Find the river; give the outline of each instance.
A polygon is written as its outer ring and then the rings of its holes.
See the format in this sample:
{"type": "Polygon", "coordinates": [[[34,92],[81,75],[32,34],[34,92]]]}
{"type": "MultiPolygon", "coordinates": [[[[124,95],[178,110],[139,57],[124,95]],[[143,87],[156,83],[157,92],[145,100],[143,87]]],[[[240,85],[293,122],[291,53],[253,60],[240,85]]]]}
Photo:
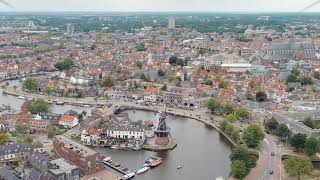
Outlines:
{"type": "MultiPolygon", "coordinates": [[[[231,146],[229,142],[214,129],[207,127],[202,123],[191,119],[183,118],[174,118],[168,117],[167,122],[171,129],[177,141],[178,145],[173,151],[159,153],[144,151],[133,151],[115,150],[103,148],[97,148],[95,149],[106,157],[111,156],[113,160],[125,165],[134,170],[138,169],[143,165],[145,157],[152,155],[162,157],[163,159],[163,163],[157,167],[135,178],[141,180],[213,180],[220,176],[227,178],[230,173],[230,163],[229,156],[231,153],[231,146]],[[181,165],[182,168],[178,170],[177,167],[181,165]]],[[[4,95],[0,92],[0,104],[8,104],[16,110],[19,110],[24,101],[12,96],[4,95]]],[[[149,112],[137,111],[134,113],[131,111],[127,111],[131,120],[150,120],[156,122],[156,117],[154,113],[149,112]]],[[[61,106],[51,105],[51,111],[54,113],[63,113],[69,110],[74,110],[81,113],[84,110],[90,113],[90,108],[80,107],[76,107],[68,105],[61,106]]]]}
{"type": "MultiPolygon", "coordinates": [[[[230,163],[229,156],[231,153],[231,146],[229,142],[214,129],[208,127],[201,123],[191,119],[181,118],[167,118],[168,125],[172,128],[172,131],[177,141],[178,145],[173,151],[157,153],[156,152],[140,151],[128,151],[99,148],[94,149],[106,156],[111,156],[113,160],[127,166],[131,169],[138,169],[143,165],[145,157],[152,155],[158,156],[163,158],[163,163],[159,166],[142,175],[140,175],[135,179],[142,180],[213,180],[218,176],[228,177],[230,172],[230,163]],[[176,169],[180,165],[184,167],[180,169],[176,169]]],[[[151,120],[156,122],[156,117],[154,113],[141,111],[137,111],[134,113],[128,110],[129,116],[132,120],[151,120]]]]}

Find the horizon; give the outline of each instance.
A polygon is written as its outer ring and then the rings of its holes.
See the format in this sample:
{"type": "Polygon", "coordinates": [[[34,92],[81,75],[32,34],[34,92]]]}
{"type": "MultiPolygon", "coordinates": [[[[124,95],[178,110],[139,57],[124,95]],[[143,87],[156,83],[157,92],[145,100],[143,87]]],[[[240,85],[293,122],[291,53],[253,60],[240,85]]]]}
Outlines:
{"type": "Polygon", "coordinates": [[[51,1],[47,0],[28,0],[28,2],[20,0],[0,0],[0,12],[75,12],[174,12],[204,12],[223,13],[227,12],[250,13],[274,13],[299,12],[304,9],[308,12],[320,12],[320,8],[319,1],[311,0],[282,0],[280,4],[278,0],[244,0],[240,1],[234,0],[226,0],[222,2],[218,0],[163,0],[159,1],[155,0],[119,0],[115,1],[109,0],[70,0],[66,1],[60,0],[51,1]]]}

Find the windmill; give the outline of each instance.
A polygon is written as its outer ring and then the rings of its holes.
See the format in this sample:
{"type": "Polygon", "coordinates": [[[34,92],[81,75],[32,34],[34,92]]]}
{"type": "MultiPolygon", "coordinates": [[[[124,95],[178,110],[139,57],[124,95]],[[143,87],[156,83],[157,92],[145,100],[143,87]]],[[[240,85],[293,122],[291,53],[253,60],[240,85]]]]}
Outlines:
{"type": "Polygon", "coordinates": [[[164,110],[163,112],[159,111],[158,113],[159,113],[158,123],[157,127],[155,131],[155,134],[157,138],[156,140],[156,144],[161,145],[167,145],[169,141],[169,137],[171,129],[167,124],[166,121],[166,117],[167,119],[168,114],[166,114],[166,106],[164,106],[164,110]]]}

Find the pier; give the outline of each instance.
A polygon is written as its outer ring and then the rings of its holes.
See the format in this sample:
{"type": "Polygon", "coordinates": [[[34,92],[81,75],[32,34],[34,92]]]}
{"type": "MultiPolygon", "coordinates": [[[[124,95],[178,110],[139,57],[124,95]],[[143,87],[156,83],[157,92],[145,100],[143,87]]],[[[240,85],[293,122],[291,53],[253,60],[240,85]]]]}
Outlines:
{"type": "Polygon", "coordinates": [[[111,168],[112,169],[113,169],[122,174],[125,175],[131,172],[129,170],[128,167],[120,165],[120,164],[113,162],[107,162],[103,161],[103,164],[111,168]],[[123,170],[125,168],[128,170],[123,170]]]}

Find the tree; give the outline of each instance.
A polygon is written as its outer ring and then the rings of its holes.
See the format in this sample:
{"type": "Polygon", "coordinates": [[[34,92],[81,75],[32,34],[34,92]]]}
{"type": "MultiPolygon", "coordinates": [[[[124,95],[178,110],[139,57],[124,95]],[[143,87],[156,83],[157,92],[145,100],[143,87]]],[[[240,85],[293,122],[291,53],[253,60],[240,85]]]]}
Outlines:
{"type": "Polygon", "coordinates": [[[241,107],[237,109],[236,109],[235,113],[238,118],[244,119],[248,119],[250,115],[250,114],[247,109],[241,107]]]}
{"type": "Polygon", "coordinates": [[[280,124],[276,130],[275,133],[280,139],[284,140],[288,138],[290,134],[290,131],[287,125],[285,124],[280,124]]]}
{"type": "Polygon", "coordinates": [[[145,51],[145,43],[141,42],[143,43],[139,43],[137,46],[137,51],[145,51]]]}
{"type": "Polygon", "coordinates": [[[171,56],[169,59],[169,64],[171,65],[175,65],[177,62],[178,58],[175,56],[171,56]]]}
{"type": "Polygon", "coordinates": [[[232,152],[230,156],[229,157],[231,161],[240,160],[246,161],[250,158],[250,154],[247,148],[246,148],[242,146],[239,145],[237,146],[236,147],[232,149],[232,152]]]}
{"type": "Polygon", "coordinates": [[[58,69],[60,71],[66,70],[72,68],[70,67],[74,66],[75,62],[74,64],[74,61],[71,59],[68,58],[66,59],[61,62],[59,62],[54,65],[56,69],[58,69]]]}
{"type": "Polygon", "coordinates": [[[55,133],[55,127],[49,127],[47,130],[47,134],[48,138],[52,139],[54,137],[55,133]]]}
{"type": "Polygon", "coordinates": [[[8,135],[4,133],[0,133],[0,145],[4,145],[9,142],[9,136],[8,135]]]}
{"type": "Polygon", "coordinates": [[[165,72],[161,69],[159,69],[157,73],[158,73],[158,75],[162,77],[165,76],[165,72]]]}
{"type": "Polygon", "coordinates": [[[246,144],[249,148],[256,148],[264,138],[265,136],[263,131],[260,126],[256,125],[249,125],[244,131],[244,133],[243,138],[246,144]]]}
{"type": "Polygon", "coordinates": [[[49,96],[53,91],[53,90],[50,86],[46,86],[43,90],[43,92],[49,96]]]}
{"type": "Polygon", "coordinates": [[[278,128],[279,124],[277,120],[273,117],[271,118],[265,122],[265,126],[266,130],[272,132],[272,133],[275,132],[276,129],[278,128]]]}
{"type": "Polygon", "coordinates": [[[22,161],[20,157],[21,156],[16,156],[11,162],[11,167],[14,169],[19,166],[20,162],[22,161]]]}
{"type": "Polygon", "coordinates": [[[303,86],[310,85],[314,84],[313,80],[309,77],[304,76],[300,78],[301,85],[303,86]]]}
{"type": "Polygon", "coordinates": [[[313,77],[317,79],[320,79],[320,72],[319,71],[315,71],[313,74],[313,77]]]}
{"type": "Polygon", "coordinates": [[[233,114],[235,110],[233,106],[229,103],[225,103],[223,109],[223,111],[226,115],[233,114]]]}
{"type": "Polygon", "coordinates": [[[33,79],[29,77],[25,79],[23,83],[23,87],[28,90],[31,91],[35,90],[36,89],[38,85],[36,81],[33,79]]]}
{"type": "Polygon", "coordinates": [[[244,161],[236,160],[234,161],[232,161],[231,170],[231,172],[232,176],[239,179],[243,179],[247,174],[247,170],[246,165],[244,161]]]}
{"type": "Polygon", "coordinates": [[[290,139],[290,145],[296,149],[299,150],[305,149],[304,148],[307,137],[305,134],[300,133],[293,135],[290,139]]]}
{"type": "Polygon", "coordinates": [[[143,66],[143,63],[140,61],[136,61],[136,66],[141,70],[143,66]]]}
{"type": "Polygon", "coordinates": [[[41,114],[48,113],[49,111],[49,107],[48,103],[44,101],[45,100],[39,98],[39,99],[36,100],[31,103],[30,109],[29,109],[31,113],[36,114],[41,114]]]}
{"type": "Polygon", "coordinates": [[[100,86],[105,87],[112,87],[114,84],[114,82],[111,76],[107,76],[100,85],[100,86]]]}
{"type": "Polygon", "coordinates": [[[304,151],[306,155],[310,156],[314,156],[319,150],[319,140],[317,138],[313,137],[309,137],[308,139],[307,137],[304,147],[304,151]]]}
{"type": "Polygon", "coordinates": [[[315,128],[315,123],[313,119],[309,116],[309,117],[304,118],[304,120],[303,124],[313,129],[315,128]]]}
{"type": "Polygon", "coordinates": [[[217,101],[213,99],[209,99],[211,100],[208,100],[207,104],[207,108],[213,112],[214,113],[220,112],[221,108],[221,106],[220,102],[217,101]]]}
{"type": "Polygon", "coordinates": [[[226,118],[228,122],[233,123],[237,120],[236,116],[234,114],[230,114],[226,116],[228,117],[226,118]]]}
{"type": "Polygon", "coordinates": [[[309,159],[305,158],[290,158],[286,160],[285,159],[284,167],[287,174],[291,177],[298,177],[299,180],[300,180],[301,176],[308,174],[312,171],[313,167],[311,162],[309,159]]]}
{"type": "Polygon", "coordinates": [[[290,74],[287,78],[287,83],[294,83],[299,82],[299,77],[295,74],[290,74]]]}
{"type": "Polygon", "coordinates": [[[32,143],[33,142],[33,138],[30,136],[26,136],[23,138],[23,142],[28,142],[32,143]]]}
{"type": "Polygon", "coordinates": [[[207,80],[206,79],[205,84],[211,86],[213,85],[213,81],[211,80],[207,80]]]}
{"type": "Polygon", "coordinates": [[[167,88],[166,84],[164,84],[161,89],[162,91],[166,91],[167,89],[167,88]]]}
{"type": "Polygon", "coordinates": [[[16,125],[15,128],[15,132],[17,132],[19,134],[25,134],[28,129],[29,131],[29,127],[25,124],[18,124],[20,125],[16,125]]]}

